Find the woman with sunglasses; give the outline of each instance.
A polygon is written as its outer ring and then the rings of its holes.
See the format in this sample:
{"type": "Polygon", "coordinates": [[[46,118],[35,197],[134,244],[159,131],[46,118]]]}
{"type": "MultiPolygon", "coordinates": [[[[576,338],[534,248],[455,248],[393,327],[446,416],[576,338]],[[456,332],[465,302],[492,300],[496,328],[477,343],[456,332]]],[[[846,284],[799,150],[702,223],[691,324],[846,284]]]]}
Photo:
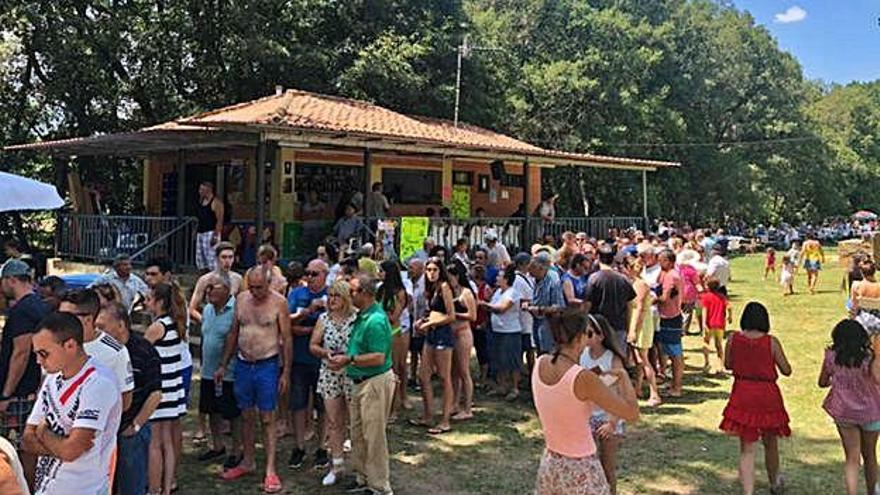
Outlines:
{"type": "Polygon", "coordinates": [[[467,269],[464,264],[457,260],[452,264],[448,266],[449,282],[454,298],[455,320],[451,325],[455,338],[455,347],[453,355],[452,372],[454,395],[454,409],[458,411],[453,414],[452,419],[457,420],[467,420],[473,418],[472,407],[474,386],[470,370],[470,359],[474,340],[471,325],[476,319],[476,299],[472,289],[467,269]]]}
{"type": "Polygon", "coordinates": [[[317,388],[317,392],[322,398],[326,413],[326,426],[329,448],[332,458],[332,467],[323,479],[322,484],[327,487],[335,484],[344,469],[344,458],[343,445],[347,429],[347,400],[352,388],[351,380],[344,371],[333,371],[328,366],[329,359],[335,355],[346,353],[352,324],[356,316],[356,312],[352,304],[349,283],[340,280],[333,283],[328,291],[327,310],[319,316],[310,339],[310,353],[322,359],[317,388]]]}
{"type": "Polygon", "coordinates": [[[631,422],[639,418],[638,403],[626,370],[620,367],[607,372],[590,371],[580,365],[580,357],[592,338],[590,334],[592,330],[587,313],[574,309],[567,309],[562,314],[549,317],[550,328],[556,346],[552,355],[544,355],[537,359],[531,378],[534,401],[542,429],[546,447],[538,468],[535,495],[611,495],[600,461],[596,458],[597,448],[589,426],[594,407],[600,407],[610,415],[631,422]],[[617,393],[608,387],[617,383],[617,393]]]}
{"type": "Polygon", "coordinates": [[[455,319],[453,295],[448,276],[441,259],[434,257],[428,259],[425,268],[426,283],[425,296],[429,314],[415,323],[415,330],[426,335],[425,342],[421,357],[420,378],[424,409],[421,420],[410,420],[411,424],[419,426],[430,426],[433,419],[433,392],[431,382],[433,370],[437,371],[443,385],[443,415],[440,423],[435,427],[429,428],[428,434],[441,434],[451,430],[450,422],[453,403],[453,389],[451,377],[452,356],[455,345],[455,339],[450,325],[455,319]]]}
{"type": "Polygon", "coordinates": [[[159,282],[147,296],[145,302],[146,309],[156,318],[143,335],[155,348],[161,359],[162,391],[162,401],[151,417],[152,431],[149,453],[149,494],[161,493],[168,495],[176,488],[175,475],[176,461],[174,433],[180,419],[186,412],[184,387],[182,369],[181,335],[186,325],[186,307],[180,304],[176,286],[159,282]]]}
{"type": "Polygon", "coordinates": [[[378,278],[382,283],[377,292],[377,300],[387,315],[392,329],[392,366],[398,379],[392,406],[392,411],[388,422],[394,422],[399,413],[401,407],[406,406],[406,358],[409,345],[409,329],[403,330],[402,325],[402,317],[404,312],[409,304],[409,296],[404,285],[398,264],[390,259],[381,263],[377,272],[378,278]]]}

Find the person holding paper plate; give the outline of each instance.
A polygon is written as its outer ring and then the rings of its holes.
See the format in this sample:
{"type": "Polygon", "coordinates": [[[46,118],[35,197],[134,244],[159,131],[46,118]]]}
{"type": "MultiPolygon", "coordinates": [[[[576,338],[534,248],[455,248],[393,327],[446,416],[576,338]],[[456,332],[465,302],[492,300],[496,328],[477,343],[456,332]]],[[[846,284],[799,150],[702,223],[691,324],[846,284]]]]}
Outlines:
{"type": "Polygon", "coordinates": [[[430,426],[433,420],[433,393],[431,383],[432,372],[435,368],[443,384],[443,411],[440,423],[428,430],[429,434],[442,434],[451,430],[450,422],[453,405],[453,389],[451,376],[452,358],[455,345],[455,340],[451,325],[455,318],[455,313],[452,290],[448,282],[449,278],[441,259],[434,257],[428,259],[425,268],[426,283],[424,295],[429,313],[415,323],[414,327],[416,331],[426,335],[421,361],[420,376],[424,408],[423,417],[419,420],[410,420],[411,424],[418,426],[430,426]]]}

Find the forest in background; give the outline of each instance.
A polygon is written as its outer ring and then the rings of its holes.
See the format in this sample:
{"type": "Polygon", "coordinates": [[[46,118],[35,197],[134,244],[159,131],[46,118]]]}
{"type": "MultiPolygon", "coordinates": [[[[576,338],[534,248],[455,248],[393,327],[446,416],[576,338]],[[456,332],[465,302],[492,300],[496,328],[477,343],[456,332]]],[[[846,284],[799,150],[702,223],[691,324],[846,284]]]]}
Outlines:
{"type": "MultiPolygon", "coordinates": [[[[131,130],[200,111],[272,94],[276,85],[368,100],[401,112],[453,118],[457,49],[465,35],[471,48],[462,65],[461,120],[509,134],[540,146],[574,151],[679,161],[683,167],[649,175],[649,215],[700,223],[736,218],[749,222],[808,221],[861,209],[880,209],[880,82],[839,86],[806,79],[800,66],[752,16],[724,2],[701,0],[271,0],[63,0],[44,2],[0,0],[0,145],[131,130]]],[[[544,188],[562,192],[560,215],[582,215],[586,203],[592,216],[641,214],[641,177],[638,173],[564,167],[545,175],[544,188]]],[[[82,157],[76,165],[85,182],[110,185],[102,193],[112,212],[136,212],[141,197],[139,164],[82,157]]],[[[0,152],[0,169],[53,181],[52,163],[38,155],[0,152]]]]}

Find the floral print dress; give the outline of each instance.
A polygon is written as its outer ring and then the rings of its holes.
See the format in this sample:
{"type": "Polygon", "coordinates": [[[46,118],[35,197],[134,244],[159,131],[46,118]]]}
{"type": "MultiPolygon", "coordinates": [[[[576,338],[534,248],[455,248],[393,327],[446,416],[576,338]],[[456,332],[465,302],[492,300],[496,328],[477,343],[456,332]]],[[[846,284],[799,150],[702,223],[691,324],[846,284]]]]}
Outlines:
{"type": "MultiPolygon", "coordinates": [[[[322,346],[336,353],[346,353],[352,325],[357,314],[352,314],[341,321],[333,320],[326,311],[319,316],[319,320],[322,324],[324,331],[322,346]]],[[[317,391],[325,400],[343,397],[349,397],[352,389],[352,383],[344,369],[340,371],[334,371],[329,368],[326,359],[321,364],[317,391]]]]}

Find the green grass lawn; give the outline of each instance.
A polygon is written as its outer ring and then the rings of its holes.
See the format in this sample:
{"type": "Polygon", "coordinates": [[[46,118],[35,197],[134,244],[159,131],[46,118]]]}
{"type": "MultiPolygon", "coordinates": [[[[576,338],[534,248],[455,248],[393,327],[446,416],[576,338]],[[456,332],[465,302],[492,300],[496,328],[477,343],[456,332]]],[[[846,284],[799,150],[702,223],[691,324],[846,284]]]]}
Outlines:
{"type": "MultiPolygon", "coordinates": [[[[793,437],[781,443],[782,466],[790,494],[843,494],[841,476],[843,455],[834,426],[820,406],[825,393],[816,384],[824,348],[828,344],[831,327],[844,315],[844,296],[839,290],[842,273],[832,255],[821,275],[818,295],[803,294],[805,278],[802,273],[795,279],[798,294],[784,298],[776,281],[762,281],[763,255],[733,259],[732,299],[736,322],[745,303],[754,299],[766,304],[770,312],[772,331],[782,342],[794,370],[792,377],[779,380],[792,422],[793,437]]],[[[685,396],[654,409],[643,408],[641,421],[630,426],[620,456],[620,494],[739,494],[737,480],[738,442],[716,429],[731,386],[730,378],[705,376],[698,370],[702,363],[699,337],[685,338],[686,356],[685,396]]],[[[393,484],[396,494],[514,494],[531,493],[543,444],[539,424],[531,404],[526,399],[515,405],[488,400],[478,393],[475,419],[436,439],[400,421],[390,427],[393,484]]],[[[197,448],[188,440],[194,429],[190,415],[184,457],[178,479],[182,493],[221,493],[241,494],[258,492],[261,477],[253,476],[230,484],[217,479],[221,467],[196,462],[197,448]]],[[[344,493],[339,489],[320,487],[320,473],[304,468],[294,472],[285,467],[291,444],[288,437],[280,441],[281,476],[285,484],[285,493],[344,493]]],[[[770,493],[760,462],[758,493],[770,493]]]]}

